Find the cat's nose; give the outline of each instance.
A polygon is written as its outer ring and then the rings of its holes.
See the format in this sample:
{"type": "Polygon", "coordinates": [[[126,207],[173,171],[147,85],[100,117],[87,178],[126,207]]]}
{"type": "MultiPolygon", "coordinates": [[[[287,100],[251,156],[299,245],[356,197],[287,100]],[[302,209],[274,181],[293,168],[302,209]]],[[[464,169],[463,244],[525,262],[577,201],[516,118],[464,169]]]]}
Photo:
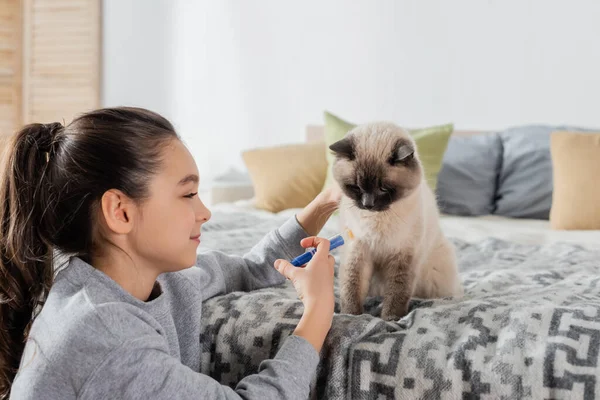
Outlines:
{"type": "Polygon", "coordinates": [[[367,209],[372,209],[374,206],[374,196],[371,194],[363,194],[362,199],[362,205],[367,209]]]}

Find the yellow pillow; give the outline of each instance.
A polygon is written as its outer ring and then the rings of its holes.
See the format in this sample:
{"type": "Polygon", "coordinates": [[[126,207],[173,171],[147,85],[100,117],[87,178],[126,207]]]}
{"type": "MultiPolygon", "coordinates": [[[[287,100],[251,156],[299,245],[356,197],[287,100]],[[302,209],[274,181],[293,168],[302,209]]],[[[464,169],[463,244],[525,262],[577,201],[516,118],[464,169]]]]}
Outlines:
{"type": "Polygon", "coordinates": [[[600,230],[600,133],[554,132],[551,137],[551,152],[553,168],[553,197],[550,220],[553,229],[567,230],[600,230]]]}
{"type": "Polygon", "coordinates": [[[291,208],[300,208],[305,206],[318,195],[324,184],[327,170],[326,149],[325,142],[316,142],[258,149],[246,151],[241,155],[247,167],[254,186],[256,207],[273,212],[277,212],[291,208]]]}

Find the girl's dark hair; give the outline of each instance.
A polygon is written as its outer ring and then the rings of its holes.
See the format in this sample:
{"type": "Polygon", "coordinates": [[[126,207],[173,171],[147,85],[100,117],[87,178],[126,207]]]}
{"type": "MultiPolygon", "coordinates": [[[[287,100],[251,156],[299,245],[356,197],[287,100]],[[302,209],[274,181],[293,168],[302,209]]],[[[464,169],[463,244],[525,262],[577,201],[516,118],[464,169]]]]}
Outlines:
{"type": "Polygon", "coordinates": [[[140,108],[106,108],[83,114],[66,126],[57,123],[28,125],[16,134],[7,145],[1,171],[0,192],[0,398],[7,397],[18,368],[31,323],[46,299],[54,278],[54,261],[57,254],[77,255],[87,260],[98,250],[99,235],[96,223],[99,200],[108,189],[118,189],[134,200],[141,202],[149,196],[149,180],[162,164],[161,150],[171,139],[179,139],[173,127],[166,119],[155,113],[140,108]]]}

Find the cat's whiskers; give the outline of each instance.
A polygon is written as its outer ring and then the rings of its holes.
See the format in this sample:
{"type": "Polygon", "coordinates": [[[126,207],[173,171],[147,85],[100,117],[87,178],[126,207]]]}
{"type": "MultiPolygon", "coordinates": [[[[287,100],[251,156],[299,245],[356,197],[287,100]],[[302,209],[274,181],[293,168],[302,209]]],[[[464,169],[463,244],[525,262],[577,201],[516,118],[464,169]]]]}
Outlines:
{"type": "Polygon", "coordinates": [[[387,210],[389,211],[404,224],[407,224],[406,220],[405,220],[398,214],[394,211],[392,207],[391,207],[387,210]]]}
{"type": "Polygon", "coordinates": [[[392,207],[393,203],[393,199],[390,193],[387,193],[390,199],[390,204],[389,208],[385,212],[389,211],[392,215],[400,220],[403,224],[407,224],[407,222],[399,215],[394,211],[392,207]]]}
{"type": "Polygon", "coordinates": [[[344,209],[347,210],[351,210],[353,208],[358,208],[353,202],[349,202],[344,204],[344,209]]]}

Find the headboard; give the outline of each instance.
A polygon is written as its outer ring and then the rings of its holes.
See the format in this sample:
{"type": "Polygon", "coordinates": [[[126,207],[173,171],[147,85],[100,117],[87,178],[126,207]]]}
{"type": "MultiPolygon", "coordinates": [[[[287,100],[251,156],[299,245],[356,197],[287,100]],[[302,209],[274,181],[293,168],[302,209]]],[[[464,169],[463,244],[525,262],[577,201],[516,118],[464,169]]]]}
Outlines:
{"type": "MultiPolygon", "coordinates": [[[[308,125],[306,128],[305,138],[307,143],[319,141],[324,141],[324,126],[320,125],[308,125]]],[[[469,130],[457,130],[453,132],[453,135],[460,136],[468,136],[486,133],[485,131],[469,130]]]]}

